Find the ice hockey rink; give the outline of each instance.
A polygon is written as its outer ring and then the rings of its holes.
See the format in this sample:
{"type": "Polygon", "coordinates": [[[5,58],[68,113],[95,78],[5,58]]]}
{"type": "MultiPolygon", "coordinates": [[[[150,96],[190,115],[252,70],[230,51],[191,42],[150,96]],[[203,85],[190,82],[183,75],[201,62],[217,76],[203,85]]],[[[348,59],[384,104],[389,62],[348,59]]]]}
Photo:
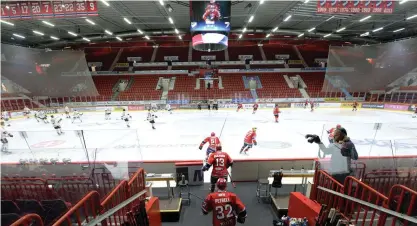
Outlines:
{"type": "Polygon", "coordinates": [[[324,143],[328,143],[326,130],[340,124],[347,129],[348,135],[355,143],[360,157],[392,156],[417,155],[417,118],[412,118],[411,113],[363,109],[353,112],[349,109],[316,109],[313,113],[306,109],[281,109],[280,123],[275,123],[272,113],[272,109],[261,109],[254,115],[251,109],[238,112],[232,109],[215,111],[182,110],[174,111],[172,115],[165,111],[157,112],[156,130],[152,129],[150,124],[146,120],[147,111],[130,112],[132,117],[131,128],[127,128],[124,121],[120,120],[121,112],[112,112],[112,120],[104,120],[104,112],[85,112],[82,118],[82,122],[71,123],[70,119],[63,118],[62,128],[65,133],[60,136],[56,133],[51,124],[45,124],[37,121],[33,118],[11,120],[11,126],[6,129],[15,136],[9,139],[9,153],[2,153],[1,158],[2,163],[19,162],[20,159],[47,159],[56,158],[60,160],[68,157],[73,162],[98,161],[164,161],[187,160],[204,160],[207,145],[200,151],[198,147],[202,140],[213,132],[220,137],[224,151],[228,152],[233,159],[281,159],[310,158],[317,157],[318,145],[307,143],[304,134],[315,134],[320,135],[324,143]],[[239,154],[245,134],[253,127],[257,127],[257,137],[258,145],[249,151],[247,156],[239,154]]]}

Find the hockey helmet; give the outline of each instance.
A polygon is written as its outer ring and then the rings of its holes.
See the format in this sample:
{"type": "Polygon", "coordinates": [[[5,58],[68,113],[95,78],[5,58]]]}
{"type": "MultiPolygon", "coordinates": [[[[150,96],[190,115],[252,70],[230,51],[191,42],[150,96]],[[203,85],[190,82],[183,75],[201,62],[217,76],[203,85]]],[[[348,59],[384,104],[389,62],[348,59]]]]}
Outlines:
{"type": "Polygon", "coordinates": [[[338,124],[336,126],[337,129],[341,128],[341,126],[342,125],[338,124]]]}
{"type": "Polygon", "coordinates": [[[212,131],[211,136],[215,136],[215,133],[213,132],[212,131]]]}
{"type": "Polygon", "coordinates": [[[225,190],[227,186],[227,180],[224,178],[219,178],[216,183],[218,189],[221,190],[225,190]]]}
{"type": "Polygon", "coordinates": [[[257,127],[253,127],[252,130],[255,131],[257,130],[257,127]]]}
{"type": "Polygon", "coordinates": [[[216,147],[216,151],[222,151],[222,146],[221,145],[217,145],[216,147]]]}

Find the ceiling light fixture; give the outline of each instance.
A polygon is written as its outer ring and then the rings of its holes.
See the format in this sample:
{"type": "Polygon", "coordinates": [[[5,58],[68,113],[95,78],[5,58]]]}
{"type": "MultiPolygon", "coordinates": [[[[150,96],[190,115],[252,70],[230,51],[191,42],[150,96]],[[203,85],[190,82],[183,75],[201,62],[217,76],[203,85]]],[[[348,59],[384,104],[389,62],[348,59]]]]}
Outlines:
{"type": "Polygon", "coordinates": [[[59,38],[54,36],[50,36],[50,38],[55,40],[59,40],[59,38]]]}
{"type": "Polygon", "coordinates": [[[327,34],[323,36],[325,38],[331,36],[331,34],[327,34]]]}
{"type": "Polygon", "coordinates": [[[159,0],[160,5],[162,5],[163,7],[164,3],[163,0],[159,0]]]}
{"type": "Polygon", "coordinates": [[[344,27],[339,29],[335,32],[340,32],[346,29],[346,27],[344,27]]]}
{"type": "Polygon", "coordinates": [[[417,17],[417,13],[416,15],[411,16],[405,19],[408,20],[412,19],[416,17],[417,17]]]}
{"type": "Polygon", "coordinates": [[[310,29],[309,28],[308,32],[311,32],[315,30],[317,28],[314,27],[310,29]]]}
{"type": "Polygon", "coordinates": [[[267,33],[266,38],[270,37],[270,34],[268,34],[267,33]]]}
{"type": "Polygon", "coordinates": [[[260,4],[263,4],[265,0],[260,0],[260,4]]]}
{"type": "Polygon", "coordinates": [[[254,15],[251,15],[248,22],[251,23],[253,21],[254,17],[254,15]]]}
{"type": "Polygon", "coordinates": [[[0,21],[0,22],[11,26],[14,26],[14,24],[7,21],[1,20],[0,21]]]}
{"type": "Polygon", "coordinates": [[[292,16],[293,15],[288,15],[284,20],[284,22],[288,21],[292,16]]]}
{"type": "Polygon", "coordinates": [[[376,32],[382,30],[383,28],[384,27],[379,27],[381,28],[378,28],[372,31],[372,32],[376,32]]]}
{"type": "Polygon", "coordinates": [[[92,20],[88,19],[85,19],[86,21],[92,25],[96,25],[95,24],[92,20]]]}
{"type": "Polygon", "coordinates": [[[334,18],[334,16],[332,16],[325,21],[328,21],[334,18]]]}
{"type": "Polygon", "coordinates": [[[278,30],[278,27],[275,27],[272,31],[274,32],[278,30]]]}
{"type": "Polygon", "coordinates": [[[178,38],[181,40],[182,40],[182,38],[179,34],[178,38]]]}
{"type": "Polygon", "coordinates": [[[143,32],[139,29],[136,30],[141,34],[143,34],[143,32]]]}
{"type": "Polygon", "coordinates": [[[175,23],[174,22],[172,18],[170,16],[168,19],[171,24],[175,23]]]}
{"type": "Polygon", "coordinates": [[[297,36],[300,37],[304,36],[304,33],[300,34],[297,36]]]}
{"type": "Polygon", "coordinates": [[[393,31],[394,33],[404,30],[406,28],[401,28],[393,31]]]}
{"type": "Polygon", "coordinates": [[[240,34],[238,38],[241,39],[242,38],[242,34],[240,34]]]}
{"type": "Polygon", "coordinates": [[[117,36],[116,37],[117,40],[122,41],[122,38],[121,38],[117,36]]]}
{"type": "Polygon", "coordinates": [[[13,34],[13,36],[23,39],[25,39],[25,37],[21,35],[17,34],[13,34]]]}
{"type": "Polygon", "coordinates": [[[125,17],[123,18],[126,23],[131,24],[132,24],[130,20],[125,17]]]}
{"type": "Polygon", "coordinates": [[[409,1],[410,0],[403,0],[398,3],[401,4],[402,4],[409,1]]]}
{"type": "Polygon", "coordinates": [[[68,35],[69,34],[73,36],[77,36],[77,34],[72,32],[68,31],[68,35]]]}
{"type": "Polygon", "coordinates": [[[307,3],[311,0],[305,0],[304,3],[307,3]]]}
{"type": "Polygon", "coordinates": [[[366,36],[370,35],[369,34],[369,32],[366,32],[360,35],[361,37],[366,36]]]}
{"type": "Polygon", "coordinates": [[[44,34],[44,33],[34,30],[33,29],[33,33],[43,36],[44,34]]]}
{"type": "Polygon", "coordinates": [[[46,21],[43,21],[41,22],[52,27],[56,26],[55,25],[51,23],[46,21]]]}
{"type": "Polygon", "coordinates": [[[105,30],[105,34],[106,33],[110,35],[114,35],[113,34],[111,31],[105,30]]]}
{"type": "Polygon", "coordinates": [[[110,6],[108,2],[105,0],[101,0],[101,2],[107,6],[110,6]]]}
{"type": "Polygon", "coordinates": [[[150,40],[149,36],[144,36],[145,39],[150,40]]]}
{"type": "Polygon", "coordinates": [[[361,22],[362,22],[372,17],[372,16],[369,15],[369,16],[363,18],[358,21],[361,22]]]}
{"type": "Polygon", "coordinates": [[[179,32],[176,28],[175,30],[175,33],[178,34],[179,34],[179,32]]]}
{"type": "Polygon", "coordinates": [[[247,30],[245,26],[242,31],[243,33],[246,32],[246,31],[247,30]]]}
{"type": "Polygon", "coordinates": [[[91,41],[87,38],[83,37],[82,39],[89,42],[91,41]]]}

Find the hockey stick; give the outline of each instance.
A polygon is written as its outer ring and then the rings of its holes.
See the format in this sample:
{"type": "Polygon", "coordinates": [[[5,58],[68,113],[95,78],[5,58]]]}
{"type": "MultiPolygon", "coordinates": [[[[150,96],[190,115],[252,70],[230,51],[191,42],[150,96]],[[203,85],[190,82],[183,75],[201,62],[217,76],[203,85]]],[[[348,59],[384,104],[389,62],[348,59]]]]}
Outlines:
{"type": "Polygon", "coordinates": [[[236,185],[233,180],[232,177],[228,171],[228,175],[230,178],[233,188],[236,188],[236,185]]]}

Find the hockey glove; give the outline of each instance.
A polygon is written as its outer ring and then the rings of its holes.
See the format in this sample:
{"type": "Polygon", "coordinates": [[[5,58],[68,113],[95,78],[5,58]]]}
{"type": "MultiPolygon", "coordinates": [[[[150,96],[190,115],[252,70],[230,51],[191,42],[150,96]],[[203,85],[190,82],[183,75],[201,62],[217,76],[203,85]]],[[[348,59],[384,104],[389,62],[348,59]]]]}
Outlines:
{"type": "Polygon", "coordinates": [[[211,167],[209,166],[211,165],[208,164],[204,165],[201,169],[202,171],[206,171],[211,167]]]}
{"type": "Polygon", "coordinates": [[[199,146],[199,149],[202,150],[203,146],[199,146]]]}
{"type": "Polygon", "coordinates": [[[256,147],[257,145],[257,141],[253,141],[253,143],[256,147]]]}
{"type": "Polygon", "coordinates": [[[305,137],[308,141],[309,143],[313,143],[313,142],[318,144],[322,142],[321,141],[319,137],[320,136],[309,134],[308,133],[305,137]]]}
{"type": "Polygon", "coordinates": [[[13,135],[11,134],[8,135],[11,137],[13,137],[13,135]]]}
{"type": "Polygon", "coordinates": [[[243,210],[243,211],[239,213],[237,218],[237,222],[241,224],[244,224],[247,216],[247,214],[246,210],[243,210]]]}

